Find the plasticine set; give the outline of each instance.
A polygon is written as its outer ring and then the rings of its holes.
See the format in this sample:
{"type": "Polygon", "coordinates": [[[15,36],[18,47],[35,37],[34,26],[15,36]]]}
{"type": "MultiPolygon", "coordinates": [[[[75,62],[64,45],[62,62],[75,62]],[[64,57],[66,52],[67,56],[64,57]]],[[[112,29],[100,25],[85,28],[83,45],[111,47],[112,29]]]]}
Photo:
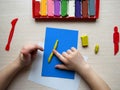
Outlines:
{"type": "Polygon", "coordinates": [[[99,18],[99,12],[100,0],[32,0],[32,10],[33,18],[38,19],[58,19],[67,20],[74,19],[79,20],[86,19],[90,20],[88,19],[93,19],[95,20],[99,18]]]}

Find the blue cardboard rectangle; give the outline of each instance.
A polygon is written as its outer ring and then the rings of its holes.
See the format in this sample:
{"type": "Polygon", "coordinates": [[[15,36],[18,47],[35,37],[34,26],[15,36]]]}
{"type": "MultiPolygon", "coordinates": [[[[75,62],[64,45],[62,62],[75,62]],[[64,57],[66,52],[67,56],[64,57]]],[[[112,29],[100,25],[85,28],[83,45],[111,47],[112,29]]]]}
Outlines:
{"type": "Polygon", "coordinates": [[[57,69],[56,70],[55,65],[63,63],[54,55],[53,56],[53,57],[50,63],[48,63],[48,58],[53,49],[54,45],[57,39],[58,41],[59,39],[58,48],[57,46],[57,51],[62,54],[63,51],[66,51],[72,47],[73,47],[77,48],[78,38],[78,31],[76,30],[61,29],[57,28],[53,28],[47,27],[46,30],[45,42],[44,49],[43,61],[42,68],[42,76],[50,77],[65,78],[70,79],[74,79],[75,73],[74,71],[70,71],[57,69]]]}

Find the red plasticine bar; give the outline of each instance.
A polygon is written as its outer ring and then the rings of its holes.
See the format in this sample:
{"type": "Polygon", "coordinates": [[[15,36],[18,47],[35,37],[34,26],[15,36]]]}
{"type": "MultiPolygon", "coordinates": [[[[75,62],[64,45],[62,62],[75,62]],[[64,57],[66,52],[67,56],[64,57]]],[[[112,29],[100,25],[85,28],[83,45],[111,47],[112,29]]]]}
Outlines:
{"type": "Polygon", "coordinates": [[[100,5],[100,0],[96,0],[96,19],[100,18],[99,17],[99,13],[100,5]]]}
{"type": "Polygon", "coordinates": [[[12,26],[9,36],[8,41],[5,48],[6,51],[9,51],[10,47],[10,43],[11,43],[14,32],[15,27],[16,23],[18,20],[18,18],[16,18],[11,21],[12,26]]]}
{"type": "Polygon", "coordinates": [[[35,3],[35,15],[36,17],[40,17],[40,13],[39,15],[40,9],[40,3],[41,2],[37,1],[35,3]]]}
{"type": "Polygon", "coordinates": [[[32,7],[33,11],[32,9],[33,13],[33,18],[36,17],[40,17],[40,13],[39,15],[40,9],[40,1],[35,1],[33,0],[33,9],[32,7]]]}

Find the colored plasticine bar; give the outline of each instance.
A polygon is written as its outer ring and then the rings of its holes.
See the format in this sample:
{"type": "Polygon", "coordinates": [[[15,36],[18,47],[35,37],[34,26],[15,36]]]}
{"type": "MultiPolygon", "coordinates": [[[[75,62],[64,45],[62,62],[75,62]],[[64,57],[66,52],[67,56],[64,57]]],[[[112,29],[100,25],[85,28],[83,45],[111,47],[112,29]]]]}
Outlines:
{"type": "Polygon", "coordinates": [[[60,16],[60,0],[54,0],[54,15],[56,16],[60,16]]]}
{"type": "Polygon", "coordinates": [[[39,10],[40,12],[40,1],[36,1],[34,5],[34,13],[35,17],[40,17],[39,10]]]}
{"type": "Polygon", "coordinates": [[[88,18],[88,0],[82,0],[82,17],[84,18],[88,18]]]}
{"type": "Polygon", "coordinates": [[[89,0],[89,16],[95,16],[95,0],[89,0]]]}
{"type": "Polygon", "coordinates": [[[48,18],[56,16],[61,18],[60,16],[68,18],[71,17],[75,18],[79,18],[83,19],[85,18],[92,19],[90,18],[94,19],[98,19],[99,17],[99,8],[100,0],[32,0],[32,5],[33,11],[32,9],[33,18],[38,18],[43,17],[48,18]],[[68,17],[66,17],[67,15],[68,17]]]}
{"type": "MultiPolygon", "coordinates": [[[[57,49],[58,43],[59,41],[57,39],[56,41],[53,48],[55,51],[57,49]]],[[[50,63],[53,56],[53,52],[52,51],[48,59],[48,63],[50,63]]]]}
{"type": "Polygon", "coordinates": [[[75,0],[75,15],[77,18],[81,17],[81,0],[75,0]]]}
{"type": "Polygon", "coordinates": [[[47,16],[47,0],[41,0],[40,11],[40,15],[43,16],[47,16]]]}
{"type": "Polygon", "coordinates": [[[68,9],[67,11],[68,5],[68,0],[62,0],[61,3],[61,14],[63,17],[67,16],[67,13],[68,9]]]}
{"type": "Polygon", "coordinates": [[[87,47],[88,45],[88,36],[86,35],[82,35],[81,37],[82,45],[83,47],[87,47]]]}
{"type": "Polygon", "coordinates": [[[96,0],[95,5],[96,3],[95,7],[96,9],[95,13],[96,11],[96,16],[95,14],[97,20],[99,18],[99,14],[100,4],[100,0],[96,0]]]}
{"type": "Polygon", "coordinates": [[[53,55],[53,53],[52,51],[48,59],[48,63],[50,63],[52,59],[53,55]]]}
{"type": "Polygon", "coordinates": [[[47,9],[48,13],[47,11],[48,16],[54,16],[54,0],[48,0],[48,3],[47,1],[48,9],[47,7],[48,11],[47,9]]]}
{"type": "Polygon", "coordinates": [[[75,15],[75,0],[69,0],[68,5],[68,13],[69,17],[74,17],[75,15]]]}
{"type": "Polygon", "coordinates": [[[99,51],[99,45],[97,44],[96,43],[94,51],[96,55],[99,51]]]}

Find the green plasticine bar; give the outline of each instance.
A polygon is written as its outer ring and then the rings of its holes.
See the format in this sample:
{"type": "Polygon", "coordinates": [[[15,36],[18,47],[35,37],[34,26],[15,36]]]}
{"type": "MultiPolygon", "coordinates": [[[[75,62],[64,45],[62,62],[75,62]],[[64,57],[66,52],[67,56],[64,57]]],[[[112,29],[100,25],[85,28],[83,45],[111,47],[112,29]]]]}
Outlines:
{"type": "Polygon", "coordinates": [[[62,0],[61,3],[61,14],[63,17],[67,16],[67,13],[68,9],[67,11],[68,5],[68,0],[62,0]]]}
{"type": "MultiPolygon", "coordinates": [[[[48,63],[50,63],[53,56],[53,52],[52,51],[48,59],[48,63]]],[[[58,41],[57,39],[54,45],[54,48],[52,49],[55,49],[55,51],[58,45],[58,41]]]]}

